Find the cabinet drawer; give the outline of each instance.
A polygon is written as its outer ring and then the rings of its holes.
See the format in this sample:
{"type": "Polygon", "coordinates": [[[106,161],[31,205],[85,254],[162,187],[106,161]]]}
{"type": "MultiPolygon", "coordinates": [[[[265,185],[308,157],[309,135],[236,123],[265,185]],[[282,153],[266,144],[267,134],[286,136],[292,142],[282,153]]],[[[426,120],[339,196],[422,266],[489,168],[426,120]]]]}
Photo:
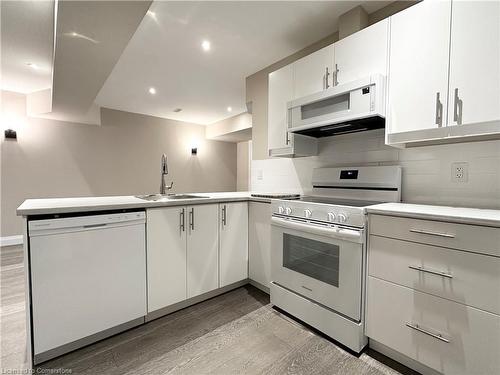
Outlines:
{"type": "Polygon", "coordinates": [[[369,245],[369,275],[393,282],[401,285],[495,313],[500,315],[500,258],[421,244],[375,236],[370,236],[369,245]]]}
{"type": "Polygon", "coordinates": [[[496,256],[500,256],[500,228],[489,227],[418,219],[380,215],[370,215],[369,220],[369,228],[370,234],[428,244],[492,255],[496,256]]]}
{"type": "Polygon", "coordinates": [[[368,280],[367,327],[367,336],[427,366],[445,374],[500,374],[500,316],[493,314],[394,284],[369,276],[368,280]]]}

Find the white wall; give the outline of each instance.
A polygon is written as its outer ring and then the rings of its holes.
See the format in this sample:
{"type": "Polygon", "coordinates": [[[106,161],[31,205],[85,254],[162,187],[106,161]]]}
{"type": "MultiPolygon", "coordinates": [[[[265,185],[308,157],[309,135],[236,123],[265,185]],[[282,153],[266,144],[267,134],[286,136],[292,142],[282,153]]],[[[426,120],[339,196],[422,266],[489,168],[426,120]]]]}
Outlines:
{"type": "Polygon", "coordinates": [[[500,141],[473,142],[410,148],[401,150],[384,145],[384,129],[320,139],[318,156],[305,158],[254,160],[252,162],[250,187],[252,191],[267,192],[295,192],[307,194],[311,186],[312,170],[317,167],[359,165],[399,165],[403,166],[402,198],[405,202],[462,206],[500,209],[500,141]],[[466,162],[470,165],[468,183],[456,183],[451,180],[451,162],[466,162]]]}

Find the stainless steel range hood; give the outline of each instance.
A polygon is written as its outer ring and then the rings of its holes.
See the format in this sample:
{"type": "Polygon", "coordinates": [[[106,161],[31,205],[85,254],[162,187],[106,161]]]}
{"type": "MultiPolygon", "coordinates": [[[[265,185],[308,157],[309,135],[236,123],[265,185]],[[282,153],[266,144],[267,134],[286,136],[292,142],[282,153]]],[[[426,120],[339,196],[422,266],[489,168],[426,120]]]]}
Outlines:
{"type": "Polygon", "coordinates": [[[317,138],[383,128],[385,124],[385,77],[378,74],[362,79],[333,87],[324,91],[288,102],[287,124],[289,132],[317,138]]]}

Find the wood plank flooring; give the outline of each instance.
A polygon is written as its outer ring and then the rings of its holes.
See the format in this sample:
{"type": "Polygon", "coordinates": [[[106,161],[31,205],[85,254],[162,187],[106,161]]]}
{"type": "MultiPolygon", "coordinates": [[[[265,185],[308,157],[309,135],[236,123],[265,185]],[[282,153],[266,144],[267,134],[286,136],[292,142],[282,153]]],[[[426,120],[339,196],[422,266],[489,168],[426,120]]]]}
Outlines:
{"type": "MultiPolygon", "coordinates": [[[[42,364],[39,371],[50,369],[70,369],[72,374],[247,374],[344,374],[395,375],[400,373],[365,353],[358,357],[352,355],[322,336],[277,311],[270,306],[268,295],[248,285],[102,341],[42,364]]],[[[25,342],[24,286],[22,247],[3,247],[1,251],[1,369],[21,369],[26,367],[25,342]]],[[[398,370],[408,370],[402,367],[398,370]]]]}

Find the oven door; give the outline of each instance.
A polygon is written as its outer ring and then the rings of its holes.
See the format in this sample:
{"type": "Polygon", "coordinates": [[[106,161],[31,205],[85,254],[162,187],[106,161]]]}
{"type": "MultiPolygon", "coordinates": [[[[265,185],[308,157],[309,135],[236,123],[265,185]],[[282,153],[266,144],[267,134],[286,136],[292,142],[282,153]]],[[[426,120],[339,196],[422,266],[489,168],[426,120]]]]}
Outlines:
{"type": "Polygon", "coordinates": [[[273,282],[309,299],[325,306],[355,321],[360,321],[361,313],[362,264],[363,260],[364,230],[319,225],[272,216],[272,226],[271,277],[273,282]]]}

